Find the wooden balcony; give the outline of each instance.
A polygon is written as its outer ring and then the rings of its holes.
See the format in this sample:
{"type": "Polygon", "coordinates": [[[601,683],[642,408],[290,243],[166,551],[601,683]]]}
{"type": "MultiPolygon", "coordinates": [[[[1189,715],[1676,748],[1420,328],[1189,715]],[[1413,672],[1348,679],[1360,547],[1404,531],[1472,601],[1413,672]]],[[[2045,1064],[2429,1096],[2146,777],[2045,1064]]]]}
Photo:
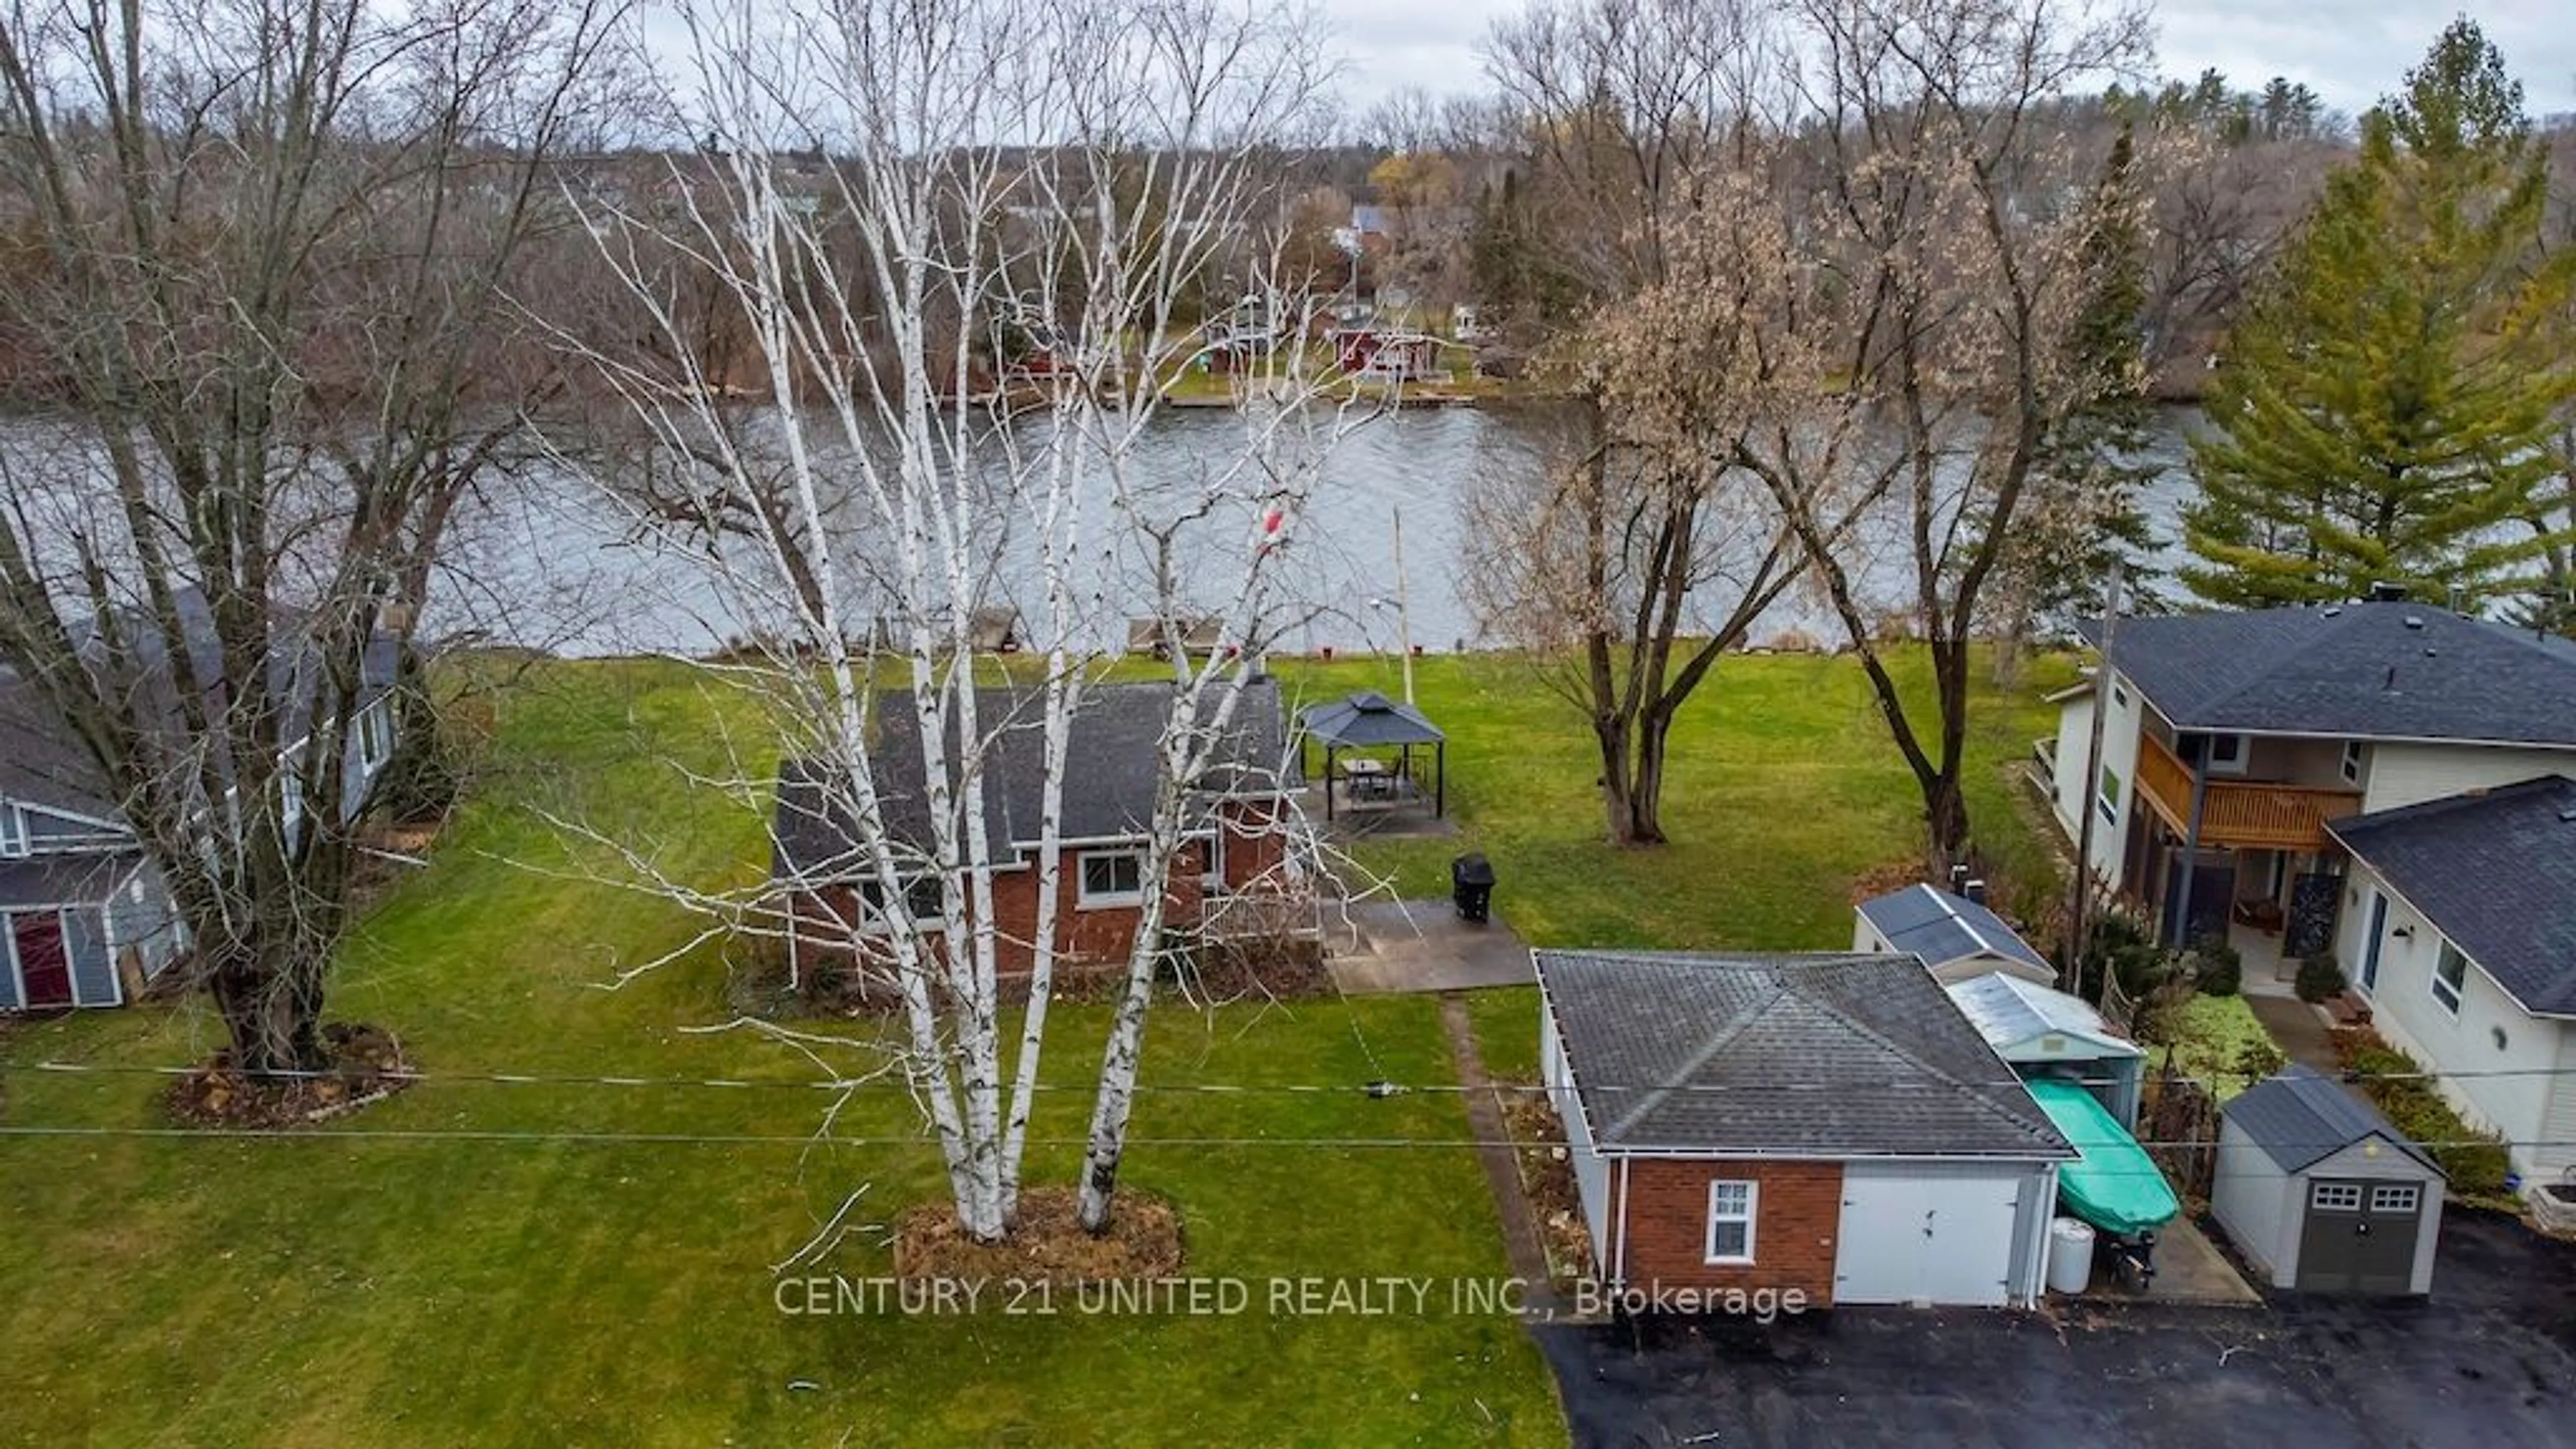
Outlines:
{"type": "MultiPolygon", "coordinates": [[[[2242,781],[2212,777],[2206,786],[2199,839],[2205,847],[2313,851],[2329,847],[2324,821],[2359,812],[2362,797],[2360,791],[2242,781]]],[[[2136,771],[2139,796],[2180,836],[2188,836],[2191,814],[2192,780],[2190,768],[2153,735],[2144,735],[2136,771]]]]}

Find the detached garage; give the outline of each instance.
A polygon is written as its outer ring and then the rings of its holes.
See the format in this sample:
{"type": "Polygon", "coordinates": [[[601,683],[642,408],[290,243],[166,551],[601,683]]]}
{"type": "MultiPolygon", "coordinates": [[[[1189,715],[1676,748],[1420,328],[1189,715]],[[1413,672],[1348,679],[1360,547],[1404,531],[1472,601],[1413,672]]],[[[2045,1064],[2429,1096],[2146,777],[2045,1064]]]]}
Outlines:
{"type": "Polygon", "coordinates": [[[2076,1156],[2029,1094],[1912,955],[1727,956],[1591,951],[1534,952],[1542,998],[1542,1078],[1565,1128],[1599,1277],[1614,1289],[1800,1290],[1810,1304],[2024,1305],[2039,1297],[2058,1164],[2076,1156]]]}
{"type": "Polygon", "coordinates": [[[2296,1064],[2245,1092],[2224,1107],[2212,1196],[2212,1213],[2247,1258],[2269,1275],[2271,1286],[2306,1291],[2397,1295],[2429,1292],[2446,1180],[2424,1151],[2337,1083],[2296,1064]]]}

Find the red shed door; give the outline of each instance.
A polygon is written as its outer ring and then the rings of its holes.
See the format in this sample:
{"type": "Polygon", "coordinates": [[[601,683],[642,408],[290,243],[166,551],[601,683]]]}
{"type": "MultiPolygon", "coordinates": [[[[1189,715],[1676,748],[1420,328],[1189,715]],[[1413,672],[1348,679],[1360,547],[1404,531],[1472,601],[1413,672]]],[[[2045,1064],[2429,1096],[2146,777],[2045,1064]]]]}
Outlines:
{"type": "Polygon", "coordinates": [[[30,1009],[71,1006],[74,1001],[61,915],[57,912],[20,913],[10,917],[23,991],[23,1004],[30,1009]]]}

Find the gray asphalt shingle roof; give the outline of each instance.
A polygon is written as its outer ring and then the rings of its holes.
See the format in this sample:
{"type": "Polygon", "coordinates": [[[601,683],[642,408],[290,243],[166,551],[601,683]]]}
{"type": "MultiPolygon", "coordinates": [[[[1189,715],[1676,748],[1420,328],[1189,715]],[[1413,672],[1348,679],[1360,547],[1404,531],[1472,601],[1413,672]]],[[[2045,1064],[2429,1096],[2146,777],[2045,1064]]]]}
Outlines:
{"type": "MultiPolygon", "coordinates": [[[[2509,742],[2576,747],[2576,643],[2468,618],[2423,603],[2357,602],[2333,606],[2121,619],[2111,663],[2178,728],[2372,738],[2509,742]]],[[[2098,645],[2100,624],[2093,620],[2084,631],[2098,645]]]]}
{"type": "MultiPolygon", "coordinates": [[[[1152,811],[1159,777],[1158,744],[1170,706],[1171,686],[1150,682],[1088,685],[1070,725],[1059,831],[1064,840],[1113,840],[1141,836],[1152,811]]],[[[986,755],[985,821],[995,840],[1033,846],[1041,831],[1045,754],[1037,695],[997,689],[977,692],[978,724],[995,742],[986,755]]],[[[773,836],[772,878],[843,875],[856,855],[857,832],[829,768],[818,760],[790,759],[781,763],[773,836]]],[[[896,842],[927,853],[935,839],[919,728],[913,723],[909,693],[889,693],[877,701],[877,737],[869,760],[889,833],[896,842]]],[[[1208,795],[1276,793],[1288,763],[1276,681],[1263,677],[1248,681],[1201,789],[1208,795]]]]}
{"type": "Polygon", "coordinates": [[[2023,1087],[1916,958],[1897,955],[1717,955],[1541,950],[1532,954],[1594,1143],[1606,1149],[1715,1151],[1811,1158],[1895,1156],[2063,1159],[2074,1154],[2023,1087]]]}
{"type": "Polygon", "coordinates": [[[1862,903],[1857,909],[1897,951],[1914,954],[1933,967],[1986,951],[2053,971],[2053,965],[2025,941],[1989,907],[1921,883],[1862,903]]]}
{"type": "Polygon", "coordinates": [[[1317,741],[1331,748],[1363,748],[1442,743],[1446,735],[1417,709],[1373,691],[1361,691],[1342,699],[1311,706],[1301,712],[1300,725],[1317,741]]]}
{"type": "Polygon", "coordinates": [[[2376,1136],[2438,1175],[2439,1170],[2429,1157],[2376,1111],[2339,1084],[2302,1065],[2292,1064],[2276,1075],[2249,1088],[2222,1107],[2221,1116],[2234,1124],[2286,1172],[2296,1173],[2352,1145],[2376,1136]]]}
{"type": "MultiPolygon", "coordinates": [[[[51,810],[119,823],[124,818],[114,792],[78,739],[62,727],[37,684],[0,665],[0,796],[51,810]]],[[[288,628],[277,638],[267,662],[268,686],[281,707],[280,735],[288,742],[304,734],[325,690],[315,650],[288,628]]],[[[202,594],[192,589],[175,594],[174,603],[200,681],[218,681],[223,673],[211,615],[202,594]]],[[[399,644],[381,633],[363,651],[352,715],[363,712],[394,687],[399,665],[399,644]]],[[[182,730],[176,696],[157,636],[145,631],[136,638],[150,676],[145,684],[165,729],[182,730]]],[[[85,651],[93,638],[90,625],[74,630],[85,651]]],[[[229,761],[218,758],[217,769],[229,774],[229,761]]],[[[281,623],[291,626],[292,619],[281,612],[281,623]]]]}
{"type": "Polygon", "coordinates": [[[2554,774],[2514,784],[2328,823],[2328,829],[2529,1012],[2576,1015],[2576,780],[2554,774]]]}

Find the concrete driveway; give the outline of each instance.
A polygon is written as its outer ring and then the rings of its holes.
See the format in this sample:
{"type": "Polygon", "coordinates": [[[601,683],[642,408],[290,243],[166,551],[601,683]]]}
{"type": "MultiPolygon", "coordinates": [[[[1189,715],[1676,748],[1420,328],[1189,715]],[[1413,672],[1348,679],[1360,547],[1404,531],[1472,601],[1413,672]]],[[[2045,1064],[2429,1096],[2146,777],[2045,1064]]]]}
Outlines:
{"type": "Polygon", "coordinates": [[[1740,1322],[1533,1328],[1556,1374],[1578,1446],[2046,1446],[2247,1446],[2251,1449],[2326,1449],[2330,1446],[2563,1446],[2576,1444],[2576,1246],[2542,1239],[2507,1217],[2453,1207],[2445,1216],[2433,1297],[2418,1302],[2276,1296],[2267,1307],[2087,1306],[2050,1313],[1857,1309],[1784,1320],[1768,1328],[1740,1322]]]}

